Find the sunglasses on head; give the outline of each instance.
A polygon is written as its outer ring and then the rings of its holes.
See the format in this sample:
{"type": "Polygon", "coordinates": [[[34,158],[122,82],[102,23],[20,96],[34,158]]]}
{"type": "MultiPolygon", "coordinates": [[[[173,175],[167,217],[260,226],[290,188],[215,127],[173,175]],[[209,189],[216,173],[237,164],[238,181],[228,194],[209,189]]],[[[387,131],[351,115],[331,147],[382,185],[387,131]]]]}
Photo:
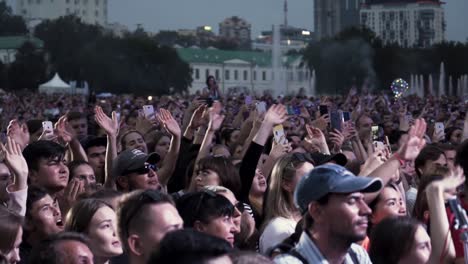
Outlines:
{"type": "Polygon", "coordinates": [[[133,173],[140,174],[145,174],[149,173],[150,169],[157,172],[158,168],[155,164],[146,164],[142,167],[137,169],[132,170],[128,170],[123,174],[126,175],[133,173]]]}

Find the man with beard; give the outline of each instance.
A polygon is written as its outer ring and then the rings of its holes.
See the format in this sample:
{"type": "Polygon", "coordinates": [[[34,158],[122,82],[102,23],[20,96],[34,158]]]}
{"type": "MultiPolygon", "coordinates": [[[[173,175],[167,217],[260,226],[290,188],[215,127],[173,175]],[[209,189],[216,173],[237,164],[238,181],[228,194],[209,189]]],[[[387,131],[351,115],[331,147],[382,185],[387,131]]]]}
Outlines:
{"type": "Polygon", "coordinates": [[[298,243],[288,254],[283,254],[275,258],[275,263],[329,263],[334,264],[371,263],[367,252],[360,246],[354,243],[361,241],[366,237],[368,221],[371,211],[364,200],[364,193],[377,192],[383,187],[380,178],[358,177],[339,165],[327,164],[315,168],[300,180],[295,190],[294,197],[295,202],[303,214],[305,227],[298,243]]]}

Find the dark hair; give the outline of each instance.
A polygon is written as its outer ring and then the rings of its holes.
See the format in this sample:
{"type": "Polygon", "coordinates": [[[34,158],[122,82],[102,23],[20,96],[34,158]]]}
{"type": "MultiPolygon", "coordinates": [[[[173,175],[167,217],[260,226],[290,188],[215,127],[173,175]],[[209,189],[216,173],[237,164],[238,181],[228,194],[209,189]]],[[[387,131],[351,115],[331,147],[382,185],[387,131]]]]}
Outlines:
{"type": "Polygon", "coordinates": [[[455,131],[459,130],[463,131],[463,129],[459,127],[457,127],[451,126],[453,127],[449,127],[445,129],[445,138],[446,142],[449,142],[450,144],[450,140],[452,135],[455,131]]]}
{"type": "Polygon", "coordinates": [[[91,166],[87,161],[81,160],[74,160],[67,164],[67,166],[69,170],[69,182],[71,181],[74,175],[74,171],[80,166],[82,165],[86,165],[91,166]]]}
{"type": "Polygon", "coordinates": [[[23,155],[27,163],[29,169],[32,170],[37,171],[39,166],[39,160],[42,159],[58,158],[61,159],[64,157],[65,152],[65,148],[61,145],[52,141],[43,140],[39,140],[28,145],[23,151],[23,155]]]}
{"type": "Polygon", "coordinates": [[[67,121],[71,121],[81,119],[87,119],[86,115],[80,112],[69,112],[67,115],[67,121]]]}
{"type": "Polygon", "coordinates": [[[41,264],[45,263],[52,264],[59,264],[66,263],[67,255],[56,247],[62,242],[69,241],[76,241],[86,245],[89,249],[89,245],[87,237],[82,234],[73,232],[61,232],[51,236],[40,242],[40,244],[33,248],[29,261],[30,264],[41,264]]]}
{"type": "Polygon", "coordinates": [[[92,147],[107,147],[107,139],[106,137],[88,136],[83,140],[82,139],[82,144],[83,148],[88,155],[88,150],[92,147]]]}
{"type": "Polygon", "coordinates": [[[453,151],[457,149],[457,147],[455,145],[446,143],[438,143],[440,144],[435,144],[443,151],[453,151]]]}
{"type": "Polygon", "coordinates": [[[442,149],[438,147],[435,145],[426,145],[421,151],[415,160],[415,170],[418,177],[421,178],[422,176],[418,169],[424,167],[427,161],[436,161],[442,154],[445,158],[445,154],[442,149]]]}
{"type": "MultiPolygon", "coordinates": [[[[382,196],[383,189],[388,187],[393,189],[399,193],[399,191],[395,185],[391,183],[388,183],[388,184],[384,186],[377,196],[368,204],[368,206],[371,210],[373,215],[376,211],[376,207],[380,200],[381,200],[382,196]]],[[[371,222],[369,218],[368,224],[368,228],[367,229],[369,234],[372,229],[374,225],[373,226],[372,220],[371,222]]]]}
{"type": "Polygon", "coordinates": [[[91,194],[88,198],[99,199],[97,200],[102,200],[106,201],[108,199],[112,199],[118,197],[122,195],[122,193],[118,191],[113,189],[109,189],[105,188],[97,191],[91,194]]]}
{"type": "Polygon", "coordinates": [[[232,216],[234,212],[234,208],[231,202],[223,196],[207,190],[190,193],[183,196],[177,200],[177,209],[184,222],[184,227],[192,228],[197,220],[205,223],[207,223],[216,218],[224,216],[232,216]]]}
{"type": "Polygon", "coordinates": [[[215,81],[216,81],[214,76],[213,75],[209,75],[206,80],[206,84],[208,87],[209,89],[209,80],[212,79],[215,81]]]}
{"type": "Polygon", "coordinates": [[[145,133],[144,139],[146,143],[147,141],[147,146],[148,152],[153,152],[156,146],[160,140],[164,137],[170,137],[168,134],[161,131],[152,131],[146,134],[145,133]]]}
{"type": "Polygon", "coordinates": [[[168,233],[162,241],[158,250],[153,253],[147,263],[170,264],[176,263],[179,264],[203,264],[207,263],[214,258],[220,257],[229,253],[232,249],[228,242],[220,238],[216,237],[190,229],[183,229],[168,233]]]}
{"type": "Polygon", "coordinates": [[[9,252],[14,248],[15,244],[16,238],[21,227],[23,222],[23,217],[22,217],[14,212],[3,206],[0,206],[0,233],[2,238],[0,240],[0,252],[4,253],[9,252]]]}
{"type": "Polygon", "coordinates": [[[126,131],[125,133],[120,136],[120,141],[122,142],[120,142],[122,147],[122,151],[127,149],[126,148],[126,146],[125,148],[126,142],[125,140],[126,136],[127,136],[132,133],[136,133],[140,135],[143,140],[144,140],[144,136],[139,131],[131,129],[131,130],[126,131]]]}
{"type": "MultiPolygon", "coordinates": [[[[461,166],[463,169],[465,175],[468,175],[468,162],[466,162],[466,157],[468,157],[468,140],[465,140],[458,146],[456,155],[455,160],[455,165],[461,166]]],[[[465,181],[465,186],[467,183],[467,181],[465,181]]]]}
{"type": "Polygon", "coordinates": [[[167,194],[154,190],[136,190],[124,196],[120,203],[118,211],[117,210],[119,237],[123,243],[124,249],[128,250],[127,239],[131,230],[140,233],[147,232],[148,226],[154,223],[154,219],[149,219],[147,213],[148,205],[153,205],[167,203],[174,205],[172,198],[167,194]]]}
{"type": "MultiPolygon", "coordinates": [[[[223,129],[221,133],[221,139],[223,143],[227,146],[227,143],[230,142],[231,136],[235,131],[238,131],[238,129],[228,128],[224,129],[223,129]]],[[[237,142],[233,142],[231,143],[235,143],[237,142]]]]}
{"type": "Polygon", "coordinates": [[[39,186],[35,185],[32,185],[28,186],[27,194],[26,207],[26,220],[28,221],[32,219],[31,212],[34,205],[38,200],[40,200],[45,197],[48,193],[45,189],[39,186]]]}
{"type": "Polygon", "coordinates": [[[230,161],[230,160],[224,157],[207,157],[200,159],[196,167],[196,172],[207,170],[211,170],[217,173],[220,181],[220,185],[229,189],[236,195],[240,192],[241,186],[240,177],[238,171],[230,161]]]}
{"type": "Polygon", "coordinates": [[[255,252],[243,251],[234,251],[236,252],[231,252],[229,255],[233,263],[234,264],[272,264],[274,263],[271,259],[264,256],[260,254],[255,252]]]}
{"type": "Polygon", "coordinates": [[[28,129],[28,130],[30,134],[34,134],[35,133],[41,129],[42,129],[42,120],[34,119],[33,120],[29,120],[26,122],[28,129]]]}
{"type": "MultiPolygon", "coordinates": [[[[314,222],[312,217],[307,210],[304,214],[303,217],[303,228],[304,230],[308,230],[313,227],[313,224],[314,222]]],[[[331,193],[329,193],[327,194],[316,201],[318,204],[323,206],[327,204],[330,198],[331,193]]]]}
{"type": "Polygon", "coordinates": [[[418,190],[412,214],[413,217],[423,223],[427,224],[424,218],[424,212],[429,210],[429,208],[426,193],[426,189],[429,184],[435,181],[442,180],[449,172],[450,174],[450,169],[443,167],[437,167],[434,171],[424,175],[419,183],[418,190]]]}
{"type": "Polygon", "coordinates": [[[95,199],[91,199],[87,199],[79,200],[74,204],[67,214],[65,222],[65,230],[74,232],[83,233],[87,234],[87,230],[92,219],[96,212],[101,208],[107,206],[112,209],[112,206],[102,201],[95,199]]]}
{"type": "Polygon", "coordinates": [[[414,242],[414,238],[418,227],[422,225],[417,220],[407,217],[391,217],[383,220],[378,224],[374,228],[370,238],[371,243],[370,244],[369,255],[373,264],[391,264],[398,263],[399,260],[407,255],[410,251],[414,242]]]}

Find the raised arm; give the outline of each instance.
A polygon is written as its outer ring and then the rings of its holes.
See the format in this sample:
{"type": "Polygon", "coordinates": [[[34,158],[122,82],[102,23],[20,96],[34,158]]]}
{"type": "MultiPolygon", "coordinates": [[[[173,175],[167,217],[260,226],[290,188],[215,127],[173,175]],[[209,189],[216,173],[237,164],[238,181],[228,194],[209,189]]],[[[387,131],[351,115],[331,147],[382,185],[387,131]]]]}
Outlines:
{"type": "Polygon", "coordinates": [[[430,229],[432,250],[430,258],[430,263],[453,263],[456,256],[455,249],[452,238],[448,219],[445,206],[445,196],[451,196],[450,193],[451,192],[464,183],[465,179],[463,171],[460,167],[457,167],[455,171],[446,176],[441,180],[430,183],[426,189],[426,195],[429,209],[430,219],[430,229]]]}
{"type": "MultiPolygon", "coordinates": [[[[393,179],[396,172],[400,167],[404,161],[410,161],[415,160],[418,155],[425,144],[424,136],[426,131],[426,122],[422,119],[417,119],[414,125],[410,129],[408,138],[396,153],[391,157],[387,161],[372,172],[370,173],[370,177],[376,177],[380,178],[383,182],[384,186],[393,179]]],[[[378,193],[371,193],[366,195],[366,201],[370,202],[377,197],[378,193]]]]}
{"type": "Polygon", "coordinates": [[[221,114],[220,113],[221,109],[221,105],[219,102],[215,102],[213,106],[209,110],[209,120],[208,127],[206,132],[198,154],[196,160],[195,164],[197,164],[199,160],[207,156],[208,156],[215,132],[220,129],[223,122],[225,116],[221,114]]]}
{"type": "Polygon", "coordinates": [[[59,141],[63,144],[68,147],[68,150],[71,155],[70,161],[77,160],[81,160],[88,161],[87,156],[85,152],[76,135],[68,122],[66,115],[60,117],[55,126],[55,132],[59,141]]]}
{"type": "Polygon", "coordinates": [[[170,145],[169,150],[162,163],[162,165],[158,172],[159,179],[161,183],[166,187],[170,178],[174,172],[178,157],[180,148],[181,140],[181,130],[177,122],[169,111],[165,109],[160,109],[160,113],[158,115],[159,120],[162,125],[167,131],[172,136],[170,145]]]}
{"type": "Polygon", "coordinates": [[[106,152],[105,169],[105,177],[104,184],[105,188],[116,189],[115,182],[112,177],[112,164],[113,160],[117,157],[117,137],[119,130],[119,121],[117,120],[116,111],[112,112],[112,119],[105,114],[100,106],[96,106],[95,111],[95,119],[98,125],[106,132],[107,140],[106,152]]]}
{"type": "Polygon", "coordinates": [[[9,209],[14,211],[23,216],[24,216],[26,212],[27,184],[28,172],[28,167],[26,162],[22,154],[21,146],[14,141],[11,137],[8,136],[6,146],[0,143],[1,150],[5,158],[5,162],[8,167],[14,176],[14,180],[12,184],[7,187],[7,191],[10,197],[8,204],[9,209]]]}

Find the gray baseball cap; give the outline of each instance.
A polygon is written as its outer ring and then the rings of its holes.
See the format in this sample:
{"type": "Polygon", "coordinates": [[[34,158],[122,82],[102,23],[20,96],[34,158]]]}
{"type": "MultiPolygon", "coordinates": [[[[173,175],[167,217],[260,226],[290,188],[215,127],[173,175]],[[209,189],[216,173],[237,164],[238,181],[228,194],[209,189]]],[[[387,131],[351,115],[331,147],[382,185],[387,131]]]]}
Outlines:
{"type": "Polygon", "coordinates": [[[113,168],[112,172],[114,177],[128,175],[127,171],[128,172],[139,169],[144,167],[146,162],[150,164],[155,164],[160,161],[160,156],[156,153],[145,154],[145,153],[137,149],[131,150],[124,150],[114,159],[113,164],[113,168]]]}
{"type": "Polygon", "coordinates": [[[303,214],[306,211],[310,202],[318,200],[329,193],[341,193],[343,194],[357,192],[370,193],[379,191],[383,185],[382,181],[378,178],[373,178],[361,176],[356,176],[345,168],[341,166],[333,164],[327,164],[316,167],[306,175],[299,180],[294,193],[294,201],[303,214]]]}

